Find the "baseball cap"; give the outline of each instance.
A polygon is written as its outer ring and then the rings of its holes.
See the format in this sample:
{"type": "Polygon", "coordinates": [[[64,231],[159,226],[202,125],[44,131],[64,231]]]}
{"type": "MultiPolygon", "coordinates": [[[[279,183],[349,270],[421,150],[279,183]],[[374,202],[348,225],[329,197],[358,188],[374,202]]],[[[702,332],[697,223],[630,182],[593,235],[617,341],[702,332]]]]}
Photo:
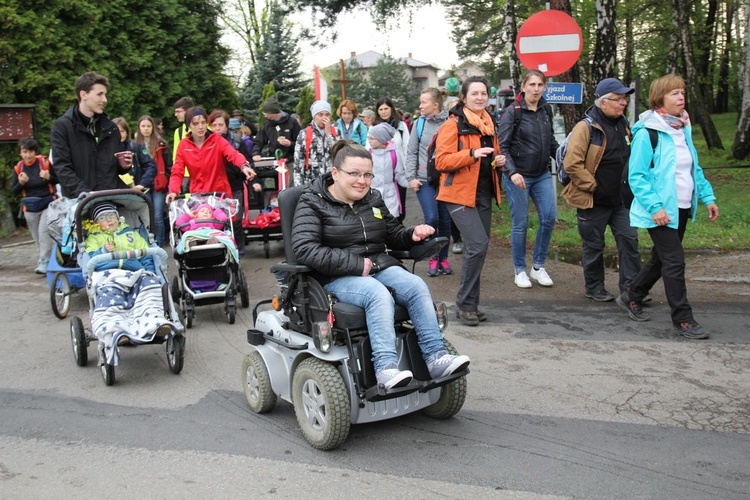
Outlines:
{"type": "Polygon", "coordinates": [[[635,89],[625,86],[618,78],[605,78],[596,86],[595,93],[595,98],[599,98],[610,93],[621,94],[631,94],[635,92],[635,89]]]}

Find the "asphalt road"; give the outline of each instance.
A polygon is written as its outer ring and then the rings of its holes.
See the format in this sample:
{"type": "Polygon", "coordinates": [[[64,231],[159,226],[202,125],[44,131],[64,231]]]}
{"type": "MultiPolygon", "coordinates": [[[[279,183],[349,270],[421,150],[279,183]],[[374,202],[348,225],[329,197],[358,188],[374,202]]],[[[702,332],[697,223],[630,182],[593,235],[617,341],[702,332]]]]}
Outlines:
{"type": "MultiPolygon", "coordinates": [[[[251,310],[241,310],[234,326],[227,325],[221,305],[198,308],[194,328],[188,331],[185,367],[181,375],[170,374],[162,346],[123,348],[115,387],[105,387],[92,360],[85,369],[74,365],[69,338],[69,321],[53,317],[44,280],[31,274],[33,245],[0,249],[0,312],[6,323],[0,329],[0,494],[4,498],[52,498],[100,495],[116,498],[215,498],[244,497],[409,498],[750,498],[750,316],[747,301],[705,301],[692,304],[715,334],[708,341],[689,342],[669,334],[668,308],[658,297],[651,309],[653,322],[631,323],[614,304],[594,304],[559,281],[552,288],[524,296],[507,284],[506,269],[486,267],[483,306],[490,320],[475,329],[452,322],[445,334],[458,349],[472,358],[468,398],[461,412],[449,421],[435,421],[419,414],[368,425],[354,426],[344,446],[332,452],[317,452],[304,441],[291,405],[282,401],[267,415],[251,413],[240,387],[240,367],[246,353],[245,330],[251,326],[251,310]]],[[[275,292],[275,283],[267,268],[282,257],[281,243],[273,242],[271,259],[265,259],[257,242],[242,261],[251,285],[251,304],[275,292]]],[[[428,280],[435,297],[452,305],[458,275],[428,280]]],[[[73,313],[87,319],[87,300],[83,291],[73,301],[73,313]]],[[[739,283],[737,293],[748,294],[748,286],[739,283]]]]}

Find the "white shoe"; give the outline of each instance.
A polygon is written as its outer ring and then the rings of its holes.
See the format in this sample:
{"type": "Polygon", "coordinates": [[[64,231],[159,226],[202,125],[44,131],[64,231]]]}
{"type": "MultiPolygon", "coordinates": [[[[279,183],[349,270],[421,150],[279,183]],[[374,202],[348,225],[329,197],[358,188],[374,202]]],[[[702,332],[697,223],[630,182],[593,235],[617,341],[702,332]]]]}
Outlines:
{"type": "Polygon", "coordinates": [[[549,287],[553,286],[553,282],[543,267],[537,270],[532,267],[530,274],[531,279],[536,280],[540,285],[544,286],[549,287]]]}
{"type": "Polygon", "coordinates": [[[522,271],[516,275],[514,280],[516,285],[520,288],[531,288],[532,284],[528,277],[526,273],[522,271]]]}

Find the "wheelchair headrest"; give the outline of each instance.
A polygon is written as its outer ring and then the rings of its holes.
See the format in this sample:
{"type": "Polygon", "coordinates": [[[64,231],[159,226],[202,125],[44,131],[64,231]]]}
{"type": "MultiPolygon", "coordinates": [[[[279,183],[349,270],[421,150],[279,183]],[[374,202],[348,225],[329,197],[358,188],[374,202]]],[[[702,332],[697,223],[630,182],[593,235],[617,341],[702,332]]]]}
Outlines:
{"type": "Polygon", "coordinates": [[[305,190],[306,186],[296,186],[280,192],[278,197],[279,209],[286,261],[290,264],[297,264],[292,248],[292,229],[294,216],[297,204],[301,195],[305,190]]]}

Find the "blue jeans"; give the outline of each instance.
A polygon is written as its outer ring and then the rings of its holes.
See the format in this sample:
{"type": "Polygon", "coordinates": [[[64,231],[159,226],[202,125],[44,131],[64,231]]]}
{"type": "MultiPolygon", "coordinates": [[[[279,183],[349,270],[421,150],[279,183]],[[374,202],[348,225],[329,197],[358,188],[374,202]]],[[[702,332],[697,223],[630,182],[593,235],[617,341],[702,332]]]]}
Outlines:
{"type": "Polygon", "coordinates": [[[537,177],[524,176],[526,186],[525,190],[519,188],[506,176],[504,180],[505,190],[509,205],[512,221],[512,228],[510,240],[516,274],[526,271],[526,240],[528,228],[529,212],[529,196],[535,204],[539,218],[539,222],[533,254],[533,265],[537,268],[543,267],[547,259],[548,249],[556,219],[556,201],[550,173],[548,172],[537,177]]]}
{"type": "MultiPolygon", "coordinates": [[[[431,186],[426,182],[422,182],[422,185],[416,194],[424,215],[425,224],[432,226],[437,231],[437,236],[451,238],[451,218],[447,207],[444,203],[439,202],[435,199],[437,192],[435,188],[431,186]]],[[[446,244],[439,252],[438,257],[440,261],[447,259],[448,255],[448,245],[446,244]]]]}
{"type": "Polygon", "coordinates": [[[445,349],[429,289],[422,279],[398,266],[392,266],[372,276],[345,276],[338,278],[324,286],[327,291],[335,295],[340,301],[365,308],[368,331],[373,354],[373,362],[376,373],[380,372],[390,363],[398,363],[394,317],[396,303],[406,307],[416,330],[419,345],[426,363],[432,361],[436,354],[445,349]],[[395,300],[389,291],[386,286],[395,290],[395,300]]]}
{"type": "Polygon", "coordinates": [[[161,247],[165,240],[166,235],[165,228],[165,203],[167,192],[154,192],[153,190],[148,193],[152,202],[154,210],[155,223],[156,227],[151,229],[155,232],[154,233],[157,245],[161,247]]]}

